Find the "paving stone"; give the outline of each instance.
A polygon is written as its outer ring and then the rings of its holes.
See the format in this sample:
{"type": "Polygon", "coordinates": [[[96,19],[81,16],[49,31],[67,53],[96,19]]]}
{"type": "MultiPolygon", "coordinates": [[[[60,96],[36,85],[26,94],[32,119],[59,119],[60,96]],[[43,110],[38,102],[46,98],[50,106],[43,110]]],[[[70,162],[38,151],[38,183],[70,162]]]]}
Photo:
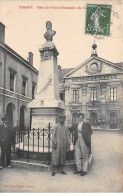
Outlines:
{"type": "Polygon", "coordinates": [[[123,178],[122,172],[123,168],[122,169],[123,163],[123,134],[118,132],[112,132],[114,131],[108,132],[102,131],[100,132],[94,132],[92,139],[92,143],[93,163],[88,172],[86,176],[75,175],[72,170],[65,169],[67,173],[66,176],[58,173],[53,177],[51,176],[51,172],[33,171],[27,170],[29,169],[15,168],[10,169],[6,168],[0,171],[0,192],[23,193],[36,193],[45,192],[52,193],[56,192],[77,193],[77,192],[88,193],[92,192],[99,193],[103,192],[110,193],[122,192],[123,188],[122,186],[123,178]]]}

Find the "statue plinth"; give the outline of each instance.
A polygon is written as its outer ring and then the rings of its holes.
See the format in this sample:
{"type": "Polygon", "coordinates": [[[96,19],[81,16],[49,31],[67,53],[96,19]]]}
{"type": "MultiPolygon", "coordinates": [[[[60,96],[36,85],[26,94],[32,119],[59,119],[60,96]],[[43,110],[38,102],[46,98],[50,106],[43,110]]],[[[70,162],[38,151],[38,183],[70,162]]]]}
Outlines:
{"type": "Polygon", "coordinates": [[[58,70],[57,57],[59,54],[53,42],[51,41],[46,41],[39,50],[41,58],[40,62],[40,66],[38,80],[37,89],[37,93],[34,100],[28,104],[28,106],[31,110],[31,115],[32,119],[31,128],[44,128],[49,125],[48,124],[49,122],[53,126],[54,124],[58,122],[58,114],[60,114],[64,112],[65,107],[64,103],[61,99],[60,101],[59,92],[59,85],[58,70]]]}

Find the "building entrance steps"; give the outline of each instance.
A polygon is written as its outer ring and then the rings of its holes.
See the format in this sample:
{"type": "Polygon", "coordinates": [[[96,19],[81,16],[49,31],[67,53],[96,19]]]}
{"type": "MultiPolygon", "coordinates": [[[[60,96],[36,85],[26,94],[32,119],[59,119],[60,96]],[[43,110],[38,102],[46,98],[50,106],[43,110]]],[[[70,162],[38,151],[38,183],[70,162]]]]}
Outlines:
{"type": "MultiPolygon", "coordinates": [[[[52,165],[50,162],[49,164],[45,161],[34,160],[30,159],[29,160],[20,158],[16,159],[15,158],[11,160],[11,165],[16,168],[26,169],[28,170],[39,171],[46,172],[44,171],[50,172],[52,169],[52,165]]],[[[69,160],[71,161],[66,161],[65,166],[65,170],[74,170],[76,169],[75,160],[69,160]]],[[[90,154],[89,161],[89,170],[90,168],[91,166],[92,168],[93,160],[93,156],[94,155],[90,154]]]]}

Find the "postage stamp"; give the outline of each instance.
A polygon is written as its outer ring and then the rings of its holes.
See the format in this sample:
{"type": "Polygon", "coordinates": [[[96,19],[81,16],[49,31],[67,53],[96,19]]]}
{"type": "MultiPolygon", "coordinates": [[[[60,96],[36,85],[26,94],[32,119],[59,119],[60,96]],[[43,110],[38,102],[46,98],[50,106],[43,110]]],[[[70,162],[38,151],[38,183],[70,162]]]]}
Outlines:
{"type": "Polygon", "coordinates": [[[111,13],[111,5],[92,4],[87,4],[86,12],[86,16],[85,33],[87,34],[98,35],[109,36],[110,34],[110,29],[111,13]]]}

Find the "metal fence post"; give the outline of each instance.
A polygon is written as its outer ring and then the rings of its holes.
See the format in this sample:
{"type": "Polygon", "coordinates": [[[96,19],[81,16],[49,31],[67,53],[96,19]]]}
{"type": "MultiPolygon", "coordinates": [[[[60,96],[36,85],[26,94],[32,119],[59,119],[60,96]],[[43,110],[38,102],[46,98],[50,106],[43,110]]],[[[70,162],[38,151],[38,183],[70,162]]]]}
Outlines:
{"type": "Polygon", "coordinates": [[[44,159],[44,127],[43,129],[43,161],[44,159]]]}
{"type": "Polygon", "coordinates": [[[25,130],[22,131],[22,136],[23,148],[23,158],[24,156],[24,134],[25,130]]]}
{"type": "Polygon", "coordinates": [[[51,146],[50,147],[51,134],[51,127],[49,122],[48,131],[48,156],[49,154],[48,159],[48,164],[50,164],[51,160],[50,156],[50,152],[51,146]]]}
{"type": "Polygon", "coordinates": [[[50,124],[49,122],[48,131],[48,153],[50,153],[50,124]]]}
{"type": "Polygon", "coordinates": [[[35,135],[34,131],[34,127],[33,130],[33,154],[34,152],[34,133],[35,135]]]}
{"type": "Polygon", "coordinates": [[[37,134],[38,138],[38,160],[39,158],[39,127],[38,130],[38,134],[37,132],[38,136],[37,134]]]}
{"type": "Polygon", "coordinates": [[[28,151],[27,160],[29,163],[29,141],[30,137],[29,128],[28,129],[28,151]]]}

